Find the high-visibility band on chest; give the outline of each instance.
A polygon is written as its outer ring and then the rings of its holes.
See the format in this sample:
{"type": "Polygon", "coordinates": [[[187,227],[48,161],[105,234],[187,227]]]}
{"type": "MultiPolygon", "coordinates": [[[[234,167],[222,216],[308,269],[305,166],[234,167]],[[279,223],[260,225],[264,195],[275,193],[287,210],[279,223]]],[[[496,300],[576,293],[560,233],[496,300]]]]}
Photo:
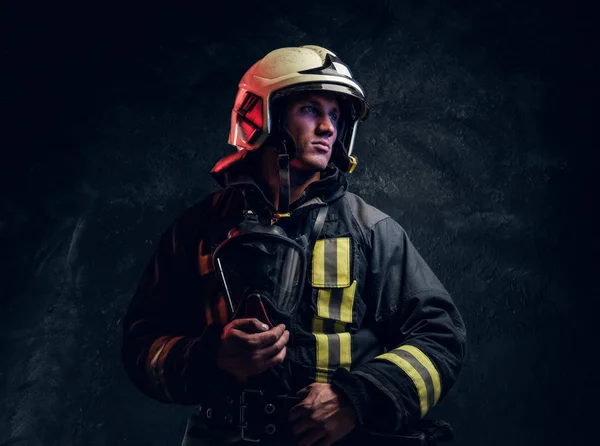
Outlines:
{"type": "Polygon", "coordinates": [[[342,288],[318,289],[317,302],[317,315],[322,318],[331,319],[348,323],[352,323],[352,313],[355,293],[356,291],[356,280],[348,287],[342,288]]]}
{"type": "Polygon", "coordinates": [[[315,381],[326,383],[331,379],[331,376],[335,370],[341,367],[349,369],[351,362],[351,342],[350,333],[337,333],[333,334],[315,333],[316,347],[316,372],[315,381]]]}
{"type": "Polygon", "coordinates": [[[340,237],[336,238],[317,240],[313,251],[312,268],[312,284],[314,287],[327,288],[343,288],[351,285],[351,244],[350,237],[340,237]]]}

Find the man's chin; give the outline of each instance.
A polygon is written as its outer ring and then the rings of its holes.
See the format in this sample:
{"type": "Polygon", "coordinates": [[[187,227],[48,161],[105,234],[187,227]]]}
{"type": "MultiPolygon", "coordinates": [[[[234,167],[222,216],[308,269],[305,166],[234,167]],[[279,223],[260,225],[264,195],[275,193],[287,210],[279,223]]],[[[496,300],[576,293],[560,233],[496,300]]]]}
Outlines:
{"type": "Polygon", "coordinates": [[[328,160],[316,160],[312,162],[304,160],[300,161],[296,160],[292,160],[290,163],[290,168],[298,172],[301,172],[308,175],[312,173],[313,174],[324,171],[328,164],[328,160]]]}
{"type": "Polygon", "coordinates": [[[307,166],[306,165],[300,166],[294,166],[290,165],[290,170],[297,175],[301,175],[303,177],[308,178],[319,173],[324,171],[326,168],[326,166],[320,167],[322,166],[313,166],[315,165],[307,166]]]}

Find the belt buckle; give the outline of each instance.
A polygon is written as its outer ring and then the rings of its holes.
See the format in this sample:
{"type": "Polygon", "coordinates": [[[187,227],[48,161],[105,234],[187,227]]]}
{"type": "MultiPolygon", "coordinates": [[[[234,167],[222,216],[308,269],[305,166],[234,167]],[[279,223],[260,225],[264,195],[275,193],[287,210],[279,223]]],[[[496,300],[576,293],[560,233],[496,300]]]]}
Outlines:
{"type": "Polygon", "coordinates": [[[241,439],[245,441],[258,443],[262,440],[259,438],[253,438],[246,436],[246,431],[248,424],[245,418],[247,396],[254,394],[263,397],[263,392],[259,390],[250,390],[246,389],[241,392],[240,397],[240,402],[239,406],[240,414],[240,431],[241,439]]]}

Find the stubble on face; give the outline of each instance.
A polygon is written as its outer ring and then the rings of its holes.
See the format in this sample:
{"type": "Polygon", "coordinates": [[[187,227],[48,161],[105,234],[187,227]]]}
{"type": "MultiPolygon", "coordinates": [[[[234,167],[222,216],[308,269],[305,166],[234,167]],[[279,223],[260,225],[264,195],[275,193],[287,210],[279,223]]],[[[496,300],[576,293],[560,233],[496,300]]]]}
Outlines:
{"type": "MultiPolygon", "coordinates": [[[[313,93],[302,94],[292,98],[285,109],[286,129],[294,141],[296,148],[294,157],[290,162],[290,202],[294,202],[311,183],[320,179],[320,174],[328,165],[337,135],[337,119],[340,113],[337,99],[333,94],[325,92],[313,93]]],[[[278,150],[274,145],[265,145],[262,149],[261,173],[264,180],[272,193],[273,204],[278,207],[280,178],[277,156],[278,150]]]]}
{"type": "Polygon", "coordinates": [[[298,176],[309,177],[318,173],[326,168],[329,162],[334,144],[337,137],[337,122],[340,113],[338,102],[333,94],[325,92],[321,93],[310,92],[293,99],[287,107],[286,120],[286,127],[296,146],[295,158],[290,162],[290,166],[298,176]]]}

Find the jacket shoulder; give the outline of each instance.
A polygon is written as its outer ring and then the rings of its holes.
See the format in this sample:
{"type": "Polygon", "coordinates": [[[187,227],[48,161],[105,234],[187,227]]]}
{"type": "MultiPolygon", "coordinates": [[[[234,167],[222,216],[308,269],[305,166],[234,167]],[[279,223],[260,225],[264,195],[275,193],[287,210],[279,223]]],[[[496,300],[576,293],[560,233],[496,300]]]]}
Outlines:
{"type": "Polygon", "coordinates": [[[350,192],[345,192],[344,198],[350,209],[352,214],[357,221],[364,229],[369,230],[378,223],[392,217],[373,206],[365,202],[362,198],[355,194],[350,192]]]}
{"type": "Polygon", "coordinates": [[[225,201],[229,200],[233,194],[232,188],[222,188],[206,195],[202,200],[198,201],[186,208],[177,215],[174,220],[174,223],[196,225],[200,221],[205,220],[208,215],[216,210],[220,206],[226,205],[225,201]]]}
{"type": "Polygon", "coordinates": [[[180,211],[173,219],[173,225],[186,226],[191,225],[195,225],[199,219],[202,219],[210,208],[215,196],[220,192],[216,191],[204,196],[201,200],[197,201],[180,211]]]}
{"type": "Polygon", "coordinates": [[[190,205],[178,213],[172,220],[166,231],[163,233],[163,237],[167,237],[172,239],[174,244],[177,239],[182,243],[187,243],[198,238],[206,229],[207,225],[209,225],[212,217],[217,209],[217,205],[221,203],[223,198],[227,196],[226,189],[220,189],[204,196],[204,198],[190,205]]]}

